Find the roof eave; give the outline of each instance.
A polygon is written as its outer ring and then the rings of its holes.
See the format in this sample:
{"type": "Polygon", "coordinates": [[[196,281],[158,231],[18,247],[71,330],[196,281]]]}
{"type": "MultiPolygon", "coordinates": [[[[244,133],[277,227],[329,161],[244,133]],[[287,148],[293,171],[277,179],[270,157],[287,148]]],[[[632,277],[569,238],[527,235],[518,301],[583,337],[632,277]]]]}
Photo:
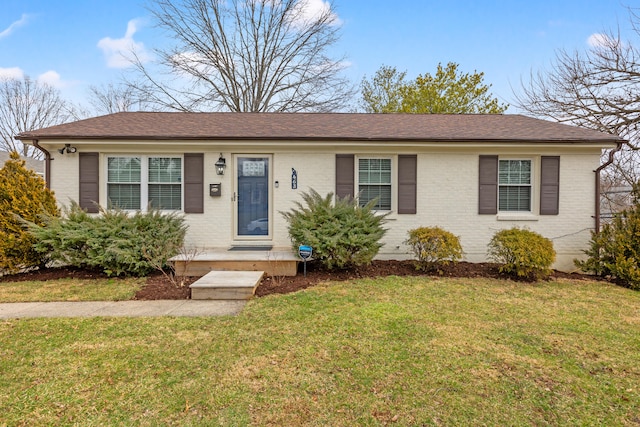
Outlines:
{"type": "Polygon", "coordinates": [[[295,140],[299,141],[356,142],[384,142],[395,141],[399,142],[464,143],[486,143],[555,144],[559,143],[566,144],[616,144],[626,141],[620,137],[601,139],[567,139],[561,138],[551,139],[483,138],[450,138],[388,137],[352,137],[292,136],[228,136],[178,135],[149,136],[131,135],[116,135],[104,136],[88,135],[84,136],[74,135],[39,135],[26,133],[18,135],[14,138],[21,140],[68,140],[131,141],[191,141],[195,140],[236,141],[290,141],[295,140]]]}

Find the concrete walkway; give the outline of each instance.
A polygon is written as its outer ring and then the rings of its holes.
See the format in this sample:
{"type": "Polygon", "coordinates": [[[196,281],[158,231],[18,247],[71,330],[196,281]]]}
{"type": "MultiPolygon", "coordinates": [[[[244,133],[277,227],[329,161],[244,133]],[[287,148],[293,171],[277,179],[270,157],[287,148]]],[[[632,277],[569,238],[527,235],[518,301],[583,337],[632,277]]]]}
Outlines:
{"type": "Polygon", "coordinates": [[[163,316],[186,317],[202,317],[230,315],[237,315],[244,307],[247,301],[197,300],[159,300],[155,301],[129,301],[107,302],[42,302],[0,303],[0,319],[33,318],[92,317],[98,316],[107,317],[152,317],[163,316]]]}

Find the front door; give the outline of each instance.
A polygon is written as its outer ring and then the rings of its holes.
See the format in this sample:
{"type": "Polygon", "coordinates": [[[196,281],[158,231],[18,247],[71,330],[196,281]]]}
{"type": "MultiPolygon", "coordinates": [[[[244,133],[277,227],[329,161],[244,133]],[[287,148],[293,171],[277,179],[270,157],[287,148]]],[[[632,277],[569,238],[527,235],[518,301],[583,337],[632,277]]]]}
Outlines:
{"type": "Polygon", "coordinates": [[[270,187],[271,163],[271,156],[265,155],[236,155],[235,160],[236,187],[237,193],[235,219],[235,238],[250,240],[270,238],[271,231],[270,187]]]}

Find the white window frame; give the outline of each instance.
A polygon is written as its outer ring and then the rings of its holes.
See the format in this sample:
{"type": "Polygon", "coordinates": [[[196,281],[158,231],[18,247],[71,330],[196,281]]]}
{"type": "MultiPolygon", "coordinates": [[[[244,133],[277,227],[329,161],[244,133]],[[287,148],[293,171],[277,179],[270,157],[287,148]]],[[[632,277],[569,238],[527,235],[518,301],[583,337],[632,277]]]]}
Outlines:
{"type": "Polygon", "coordinates": [[[497,210],[499,214],[516,215],[522,215],[533,214],[535,211],[535,204],[536,196],[535,198],[536,185],[535,185],[537,177],[536,170],[537,165],[534,159],[529,157],[499,157],[498,160],[497,205],[497,210]],[[500,184],[500,162],[504,161],[528,161],[530,164],[530,175],[529,184],[500,184]],[[529,187],[529,210],[504,210],[500,208],[500,187],[526,187],[529,187]]]}
{"type": "MultiPolygon", "coordinates": [[[[394,173],[396,166],[395,156],[375,155],[359,155],[355,157],[355,166],[354,170],[355,178],[355,188],[359,198],[360,191],[360,160],[376,159],[381,160],[390,160],[390,180],[389,184],[390,190],[390,204],[389,209],[378,209],[374,208],[375,211],[382,212],[390,212],[395,210],[396,197],[395,196],[397,183],[394,173]]],[[[371,185],[367,183],[361,185],[371,185]]]]}
{"type": "MultiPolygon", "coordinates": [[[[108,179],[108,163],[110,158],[139,158],[141,162],[140,199],[140,211],[144,212],[148,211],[149,205],[149,184],[160,184],[153,182],[149,182],[149,158],[173,158],[180,159],[181,171],[179,183],[166,183],[169,184],[179,184],[181,194],[180,209],[172,210],[165,209],[162,211],[171,212],[184,212],[184,160],[183,155],[173,154],[152,154],[146,155],[124,154],[106,154],[104,162],[105,172],[105,194],[107,198],[105,205],[109,207],[109,185],[119,183],[111,183],[108,179]]],[[[132,211],[137,211],[134,209],[126,209],[132,211]]]]}

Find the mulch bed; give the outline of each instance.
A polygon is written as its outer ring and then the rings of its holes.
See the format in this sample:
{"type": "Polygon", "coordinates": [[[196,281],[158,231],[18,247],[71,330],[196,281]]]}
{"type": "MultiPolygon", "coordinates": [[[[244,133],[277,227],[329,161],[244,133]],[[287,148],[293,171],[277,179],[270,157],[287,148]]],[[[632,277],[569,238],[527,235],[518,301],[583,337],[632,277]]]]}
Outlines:
{"type": "MultiPolygon", "coordinates": [[[[273,294],[286,294],[310,287],[326,281],[339,281],[380,277],[392,275],[401,276],[417,276],[426,274],[415,269],[413,261],[407,260],[403,261],[391,260],[387,261],[377,260],[370,265],[346,271],[325,271],[313,262],[307,263],[307,276],[303,275],[301,263],[298,275],[291,277],[269,277],[265,276],[256,291],[256,296],[261,297],[273,294]]],[[[194,282],[199,277],[185,277],[181,286],[177,286],[161,273],[156,273],[148,276],[146,286],[135,294],[134,300],[184,299],[190,299],[190,290],[188,285],[194,282]]],[[[100,272],[64,267],[66,268],[50,268],[7,276],[0,276],[0,283],[8,281],[24,281],[28,280],[39,281],[67,278],[90,279],[108,277],[100,272]]],[[[471,277],[504,278],[507,277],[499,272],[497,264],[461,262],[442,267],[440,271],[430,275],[441,277],[471,277]]],[[[592,279],[597,277],[575,273],[566,273],[555,271],[550,278],[592,279]]]]}

